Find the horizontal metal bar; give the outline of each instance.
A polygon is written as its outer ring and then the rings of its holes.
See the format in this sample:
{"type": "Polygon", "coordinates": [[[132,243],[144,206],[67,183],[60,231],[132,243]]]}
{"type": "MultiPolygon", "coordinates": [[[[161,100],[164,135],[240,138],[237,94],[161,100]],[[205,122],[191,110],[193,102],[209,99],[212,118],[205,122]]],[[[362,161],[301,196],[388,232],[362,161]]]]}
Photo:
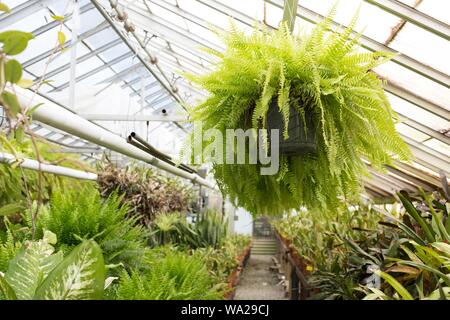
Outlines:
{"type": "Polygon", "coordinates": [[[177,122],[188,121],[188,117],[184,116],[164,115],[156,115],[138,114],[134,115],[120,114],[79,114],[82,118],[92,121],[135,121],[166,122],[177,122]]]}
{"type": "Polygon", "coordinates": [[[19,163],[19,166],[23,168],[37,171],[41,171],[45,173],[55,174],[56,175],[85,180],[97,180],[97,174],[65,167],[41,163],[35,160],[26,158],[22,159],[18,159],[10,154],[4,153],[0,153],[0,163],[3,163],[9,165],[16,163],[19,163]]]}
{"type": "Polygon", "coordinates": [[[447,24],[403,3],[399,1],[387,0],[364,0],[373,5],[378,7],[387,12],[397,16],[404,20],[416,25],[446,40],[450,41],[450,26],[447,24]]]}

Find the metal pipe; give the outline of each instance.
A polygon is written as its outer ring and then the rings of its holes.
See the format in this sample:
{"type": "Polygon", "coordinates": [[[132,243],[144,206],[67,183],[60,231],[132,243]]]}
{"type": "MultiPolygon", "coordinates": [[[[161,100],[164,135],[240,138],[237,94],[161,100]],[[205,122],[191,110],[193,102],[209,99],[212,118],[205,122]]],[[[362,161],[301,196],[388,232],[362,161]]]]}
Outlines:
{"type": "Polygon", "coordinates": [[[30,107],[42,103],[33,113],[33,119],[79,137],[90,142],[128,156],[135,159],[140,160],[155,166],[165,171],[212,189],[217,190],[215,185],[195,174],[189,173],[177,167],[170,165],[127,143],[124,138],[101,127],[60,106],[37,95],[33,96],[33,92],[20,88],[16,88],[16,92],[20,104],[24,107],[30,107]]]}
{"type": "Polygon", "coordinates": [[[79,179],[86,180],[97,180],[97,174],[92,173],[60,166],[53,165],[41,163],[35,160],[29,159],[18,159],[12,155],[7,153],[0,153],[0,162],[9,165],[13,164],[19,160],[19,166],[25,169],[40,171],[47,173],[63,176],[79,179]]]}
{"type": "MultiPolygon", "coordinates": [[[[145,151],[151,155],[168,163],[172,165],[177,166],[176,164],[171,157],[161,152],[155,148],[142,138],[139,136],[134,132],[132,132],[128,138],[127,142],[132,144],[140,148],[140,149],[145,151]],[[133,141],[134,138],[137,141],[133,141]]],[[[194,169],[188,166],[183,164],[179,164],[178,167],[190,173],[197,173],[194,169]]]]}

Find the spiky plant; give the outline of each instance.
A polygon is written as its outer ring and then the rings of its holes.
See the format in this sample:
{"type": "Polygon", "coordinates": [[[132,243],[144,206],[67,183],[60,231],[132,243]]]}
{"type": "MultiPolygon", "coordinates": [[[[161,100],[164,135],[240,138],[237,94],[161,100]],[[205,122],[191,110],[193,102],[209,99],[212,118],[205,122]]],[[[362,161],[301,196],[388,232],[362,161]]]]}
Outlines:
{"type": "Polygon", "coordinates": [[[353,199],[362,189],[361,178],[369,174],[361,157],[367,158],[376,169],[392,161],[393,153],[403,160],[410,158],[410,152],[395,130],[394,121],[395,117],[382,86],[382,82],[371,69],[391,59],[391,54],[383,52],[360,52],[357,37],[350,36],[357,20],[355,15],[348,28],[339,33],[330,33],[329,29],[335,8],[326,19],[319,24],[308,34],[292,35],[284,25],[276,31],[268,31],[259,26],[249,36],[232,25],[230,31],[221,35],[227,49],[223,52],[209,51],[220,60],[211,72],[203,75],[188,75],[189,79],[210,93],[206,100],[189,111],[193,120],[202,122],[203,130],[218,129],[225,137],[227,129],[267,128],[267,114],[273,100],[277,102],[275,107],[283,116],[285,128],[280,128],[280,132],[286,140],[290,108],[296,108],[303,122],[307,113],[312,114],[314,124],[317,128],[317,155],[290,156],[280,155],[280,169],[277,174],[269,176],[260,175],[260,164],[214,164],[214,173],[221,189],[238,205],[256,214],[275,214],[304,205],[308,207],[334,208],[341,198],[353,199]]]}

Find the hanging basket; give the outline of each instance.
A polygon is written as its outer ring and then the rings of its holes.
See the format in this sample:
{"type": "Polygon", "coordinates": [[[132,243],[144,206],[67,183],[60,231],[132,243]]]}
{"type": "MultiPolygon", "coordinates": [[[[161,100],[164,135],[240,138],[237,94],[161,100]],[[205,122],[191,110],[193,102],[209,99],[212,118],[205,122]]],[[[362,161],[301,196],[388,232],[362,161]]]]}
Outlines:
{"type": "Polygon", "coordinates": [[[285,126],[282,115],[279,110],[276,99],[273,99],[267,114],[267,129],[279,129],[279,146],[280,154],[291,156],[300,155],[311,154],[313,155],[317,153],[317,143],[316,128],[317,128],[313,119],[313,114],[310,110],[305,111],[305,119],[300,115],[298,109],[293,106],[290,107],[290,115],[288,127],[288,139],[285,139],[283,134],[285,126]]]}

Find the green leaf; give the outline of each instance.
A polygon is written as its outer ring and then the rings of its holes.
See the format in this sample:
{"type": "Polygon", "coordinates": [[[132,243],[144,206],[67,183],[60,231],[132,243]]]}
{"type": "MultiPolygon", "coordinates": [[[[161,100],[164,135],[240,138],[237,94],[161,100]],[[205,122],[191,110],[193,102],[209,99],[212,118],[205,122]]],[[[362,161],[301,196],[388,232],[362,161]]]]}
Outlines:
{"type": "Polygon", "coordinates": [[[4,103],[10,110],[14,115],[15,115],[21,111],[21,109],[17,96],[9,92],[4,91],[1,97],[4,103]]]}
{"type": "Polygon", "coordinates": [[[413,298],[409,292],[394,278],[390,275],[384,272],[378,270],[374,272],[378,275],[391,285],[400,295],[404,300],[413,300],[413,298]]]}
{"type": "Polygon", "coordinates": [[[58,33],[58,43],[59,43],[61,47],[63,47],[66,41],[66,37],[64,33],[60,31],[58,33]]]}
{"type": "Polygon", "coordinates": [[[0,216],[5,216],[13,214],[20,212],[25,208],[22,203],[10,203],[12,204],[8,204],[0,208],[0,216]]]}
{"type": "Polygon", "coordinates": [[[19,31],[12,30],[10,31],[0,32],[0,42],[3,43],[3,52],[8,55],[16,55],[21,53],[27,48],[29,40],[33,39],[33,35],[30,33],[19,31]]]}
{"type": "Polygon", "coordinates": [[[51,18],[57,21],[64,21],[65,18],[63,17],[65,16],[55,15],[50,16],[53,17],[51,18]]]}
{"type": "Polygon", "coordinates": [[[17,82],[17,86],[18,85],[23,88],[26,89],[27,89],[33,86],[34,83],[33,80],[29,79],[21,79],[21,80],[17,82]]]}
{"type": "Polygon", "coordinates": [[[0,291],[6,299],[7,300],[17,300],[17,297],[12,287],[10,286],[1,273],[0,274],[0,291]]]}
{"type": "Polygon", "coordinates": [[[10,13],[11,11],[11,10],[6,4],[2,3],[0,3],[0,11],[7,12],[5,13],[10,13]]]}
{"type": "Polygon", "coordinates": [[[450,298],[450,287],[442,287],[438,289],[437,289],[425,298],[423,299],[426,300],[439,300],[441,297],[443,291],[445,297],[448,298],[450,298]]]}
{"type": "Polygon", "coordinates": [[[21,80],[22,76],[22,67],[20,63],[16,60],[14,59],[10,59],[12,60],[7,61],[5,65],[5,80],[10,82],[11,83],[17,83],[21,80]]]}
{"type": "Polygon", "coordinates": [[[103,295],[105,276],[105,269],[102,251],[96,242],[92,240],[88,240],[75,247],[71,252],[49,275],[37,290],[34,299],[43,300],[82,300],[101,299],[103,295]]]}
{"type": "Polygon", "coordinates": [[[449,258],[450,256],[450,245],[446,243],[442,242],[437,242],[432,244],[433,247],[447,255],[449,258]]]}
{"type": "Polygon", "coordinates": [[[398,195],[407,212],[421,227],[425,233],[426,237],[429,242],[433,242],[435,241],[435,237],[434,237],[430,227],[421,216],[412,203],[412,202],[401,193],[399,191],[398,195]]]}
{"type": "Polygon", "coordinates": [[[9,262],[9,266],[5,276],[5,278],[14,290],[19,300],[27,300],[32,299],[36,289],[51,269],[61,260],[62,256],[61,254],[52,256],[54,249],[53,247],[44,241],[41,240],[36,242],[26,242],[13,259],[9,262]]]}
{"type": "Polygon", "coordinates": [[[40,103],[35,105],[34,106],[27,110],[26,114],[29,116],[33,116],[32,115],[40,106],[44,105],[44,103],[40,103]]]}
{"type": "Polygon", "coordinates": [[[24,135],[24,128],[21,124],[20,126],[18,126],[14,132],[15,140],[19,143],[21,143],[23,141],[24,135]]]}

